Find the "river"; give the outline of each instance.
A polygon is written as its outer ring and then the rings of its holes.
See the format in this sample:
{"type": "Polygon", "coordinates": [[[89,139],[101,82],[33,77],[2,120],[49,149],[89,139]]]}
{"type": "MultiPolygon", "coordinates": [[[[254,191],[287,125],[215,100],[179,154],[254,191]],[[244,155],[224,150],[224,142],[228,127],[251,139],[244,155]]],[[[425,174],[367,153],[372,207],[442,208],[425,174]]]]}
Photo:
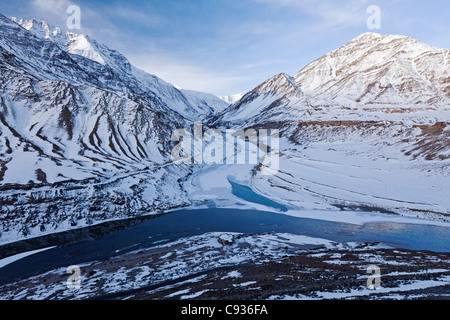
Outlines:
{"type": "Polygon", "coordinates": [[[0,268],[0,285],[55,269],[97,260],[102,260],[128,252],[153,246],[186,237],[202,234],[208,232],[230,232],[247,233],[280,232],[298,234],[340,242],[379,242],[392,247],[419,250],[427,250],[439,252],[450,252],[450,228],[441,226],[412,224],[406,223],[369,223],[361,225],[321,220],[294,217],[280,213],[245,209],[233,209],[208,208],[204,209],[188,209],[176,211],[169,214],[150,219],[132,227],[106,235],[94,240],[84,241],[67,246],[50,249],[27,257],[0,268]]]}

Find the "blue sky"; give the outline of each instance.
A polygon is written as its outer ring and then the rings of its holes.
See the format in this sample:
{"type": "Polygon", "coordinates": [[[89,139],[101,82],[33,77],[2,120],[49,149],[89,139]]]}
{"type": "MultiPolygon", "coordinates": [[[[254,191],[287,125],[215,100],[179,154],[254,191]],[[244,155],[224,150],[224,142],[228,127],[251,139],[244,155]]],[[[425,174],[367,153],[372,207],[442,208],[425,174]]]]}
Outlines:
{"type": "Polygon", "coordinates": [[[213,93],[217,95],[229,95],[250,90],[273,75],[283,72],[293,75],[310,62],[346,43],[361,33],[374,31],[383,34],[401,34],[413,37],[432,45],[450,49],[450,1],[446,0],[341,0],[146,0],[123,1],[113,0],[106,1],[90,0],[1,0],[0,12],[10,17],[42,19],[53,25],[64,28],[68,17],[67,7],[73,3],[81,8],[81,32],[89,34],[99,41],[121,52],[136,66],[183,88],[213,93]],[[370,15],[366,12],[369,5],[378,5],[381,10],[381,30],[368,30],[366,22],[370,15]]]}

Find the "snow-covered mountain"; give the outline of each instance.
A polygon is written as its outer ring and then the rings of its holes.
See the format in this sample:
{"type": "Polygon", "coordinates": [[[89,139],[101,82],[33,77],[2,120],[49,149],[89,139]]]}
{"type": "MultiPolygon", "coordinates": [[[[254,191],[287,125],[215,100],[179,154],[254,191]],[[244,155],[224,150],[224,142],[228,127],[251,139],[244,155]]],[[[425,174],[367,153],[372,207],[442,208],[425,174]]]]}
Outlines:
{"type": "Polygon", "coordinates": [[[86,35],[75,34],[50,27],[43,21],[10,19],[0,14],[0,186],[2,190],[0,196],[3,240],[20,234],[24,236],[59,230],[91,223],[185,204],[186,198],[179,186],[179,180],[185,177],[189,169],[170,166],[172,148],[171,133],[177,128],[190,128],[193,120],[201,119],[218,108],[222,101],[211,97],[199,98],[200,93],[186,95],[170,84],[131,65],[123,55],[100,44],[86,35]]]}
{"type": "Polygon", "coordinates": [[[276,128],[281,130],[279,172],[273,176],[253,175],[251,184],[258,193],[280,202],[311,210],[332,210],[332,207],[359,208],[448,220],[450,210],[449,195],[450,127],[450,50],[432,47],[405,36],[382,35],[370,33],[361,35],[338,49],[312,62],[298,72],[294,77],[281,73],[265,81],[222,112],[209,118],[209,125],[224,128],[276,128]]]}
{"type": "Polygon", "coordinates": [[[254,124],[262,124],[266,122],[290,120],[294,117],[296,112],[294,109],[300,109],[299,117],[305,112],[305,108],[308,109],[308,97],[297,87],[293,78],[283,72],[266,81],[251,91],[246,94],[238,101],[219,113],[209,119],[211,125],[218,125],[226,123],[243,126],[254,124]]]}
{"type": "Polygon", "coordinates": [[[45,175],[48,182],[92,176],[92,172],[102,172],[128,166],[146,167],[150,163],[161,163],[168,159],[171,148],[170,133],[177,128],[188,128],[192,122],[226,107],[226,103],[213,95],[178,89],[155,76],[133,67],[125,57],[116,51],[110,49],[85,35],[62,31],[58,28],[51,28],[44,21],[9,19],[0,15],[1,85],[1,106],[2,134],[0,146],[7,146],[8,161],[4,160],[1,180],[13,183],[25,183],[36,180],[35,170],[47,171],[45,175]],[[20,165],[25,153],[30,160],[30,153],[36,153],[34,162],[46,162],[46,169],[30,166],[29,172],[23,170],[20,165]],[[91,166],[92,158],[105,163],[101,168],[77,171],[68,167],[91,166]],[[67,161],[71,163],[62,165],[67,161]]]}
{"type": "MultiPolygon", "coordinates": [[[[446,162],[450,158],[449,129],[450,109],[449,50],[434,48],[407,37],[365,34],[308,65],[293,77],[283,73],[274,76],[243,96],[227,98],[231,105],[213,95],[177,88],[157,77],[136,68],[120,53],[105,46],[86,35],[65,32],[42,21],[10,19],[0,14],[0,200],[1,242],[88,225],[97,222],[154,212],[193,203],[182,184],[197,167],[175,165],[169,160],[173,145],[170,134],[177,128],[191,128],[194,120],[202,120],[212,127],[256,127],[279,128],[288,145],[282,152],[288,163],[280,174],[290,176],[260,177],[255,170],[254,184],[261,193],[277,195],[282,188],[287,194],[280,195],[282,201],[293,197],[289,190],[299,190],[303,178],[299,177],[296,162],[301,155],[292,151],[299,146],[335,149],[337,143],[345,143],[344,154],[363,153],[368,150],[383,158],[393,155],[385,147],[393,147],[407,158],[446,162]]],[[[445,211],[445,205],[437,202],[439,208],[422,206],[418,210],[445,211]]],[[[335,194],[320,194],[332,199],[335,194]]],[[[345,199],[347,190],[338,196],[345,199]]]]}
{"type": "Polygon", "coordinates": [[[135,165],[145,167],[147,163],[163,163],[169,149],[170,134],[173,129],[186,126],[190,121],[181,114],[192,107],[181,92],[163,81],[136,69],[122,55],[99,44],[82,35],[78,36],[68,33],[63,37],[56,32],[51,34],[57,41],[47,37],[48,33],[44,33],[48,28],[44,22],[20,21],[33,32],[0,15],[1,75],[0,79],[2,88],[1,98],[2,146],[7,146],[8,162],[2,178],[11,183],[28,183],[36,173],[24,171],[19,162],[26,156],[29,161],[43,162],[46,169],[29,166],[30,169],[47,171],[45,181],[52,182],[79,177],[80,173],[76,170],[66,172],[70,165],[60,163],[68,161],[77,168],[92,164],[92,159],[103,162],[102,168],[92,169],[89,174],[135,165]],[[82,51],[70,52],[74,43],[83,42],[85,46],[82,51]],[[64,47],[59,42],[69,38],[64,47]],[[97,58],[92,60],[86,56],[97,58]]]}
{"type": "Polygon", "coordinates": [[[44,21],[33,19],[29,20],[13,18],[11,20],[17,23],[40,39],[48,40],[53,42],[69,54],[80,56],[98,63],[103,66],[108,67],[118,76],[121,81],[120,86],[112,88],[117,91],[121,91],[129,87],[134,87],[135,90],[153,94],[160,104],[170,108],[187,118],[197,120],[206,117],[209,113],[214,112],[222,107],[221,100],[213,95],[197,93],[197,97],[203,94],[204,99],[193,98],[193,92],[182,92],[174,86],[166,82],[154,75],[149,74],[132,66],[128,60],[121,54],[96,41],[87,35],[83,34],[79,34],[67,31],[63,32],[60,28],[50,26],[44,21]]]}
{"type": "Polygon", "coordinates": [[[219,96],[220,99],[224,101],[229,105],[234,103],[240,100],[243,96],[243,94],[241,93],[237,94],[228,96],[219,96]]]}
{"type": "Polygon", "coordinates": [[[206,93],[190,90],[181,89],[181,91],[185,96],[188,100],[190,104],[198,108],[198,113],[204,115],[208,115],[208,116],[221,111],[225,109],[229,104],[224,101],[218,97],[212,94],[206,93]]]}
{"type": "Polygon", "coordinates": [[[352,106],[361,105],[407,105],[448,106],[450,101],[450,50],[437,48],[420,42],[410,37],[395,35],[382,35],[374,33],[367,33],[361,35],[342,47],[329,53],[300,70],[295,76],[295,82],[305,93],[327,99],[340,104],[352,106]]]}
{"type": "Polygon", "coordinates": [[[213,121],[234,121],[250,123],[256,123],[291,120],[300,121],[307,119],[316,119],[325,120],[334,118],[359,120],[363,119],[381,120],[389,114],[401,114],[401,120],[412,119],[416,121],[420,119],[437,120],[442,119],[442,113],[448,114],[448,107],[450,103],[450,50],[432,47],[406,36],[381,35],[373,33],[365,33],[340,48],[331,52],[307,65],[293,77],[283,74],[276,75],[245,95],[237,102],[215,117],[213,121]]]}

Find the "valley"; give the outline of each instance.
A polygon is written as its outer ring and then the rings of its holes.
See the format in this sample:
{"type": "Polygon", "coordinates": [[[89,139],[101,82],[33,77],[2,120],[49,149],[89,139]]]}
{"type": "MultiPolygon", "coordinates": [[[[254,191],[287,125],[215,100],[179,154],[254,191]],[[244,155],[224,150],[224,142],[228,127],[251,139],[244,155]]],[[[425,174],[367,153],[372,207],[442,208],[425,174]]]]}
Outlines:
{"type": "Polygon", "coordinates": [[[125,56],[86,35],[63,31],[42,21],[9,18],[0,14],[0,299],[234,299],[449,299],[450,205],[450,49],[436,48],[406,36],[365,33],[305,66],[293,77],[283,72],[273,76],[245,94],[220,98],[206,93],[180,89],[133,66],[125,56]],[[242,144],[248,155],[239,161],[225,151],[239,149],[233,140],[211,139],[215,132],[276,132],[277,140],[260,144],[259,158],[242,144]],[[66,285],[66,268],[73,264],[81,268],[83,285],[73,292],[66,285]],[[383,278],[382,287],[372,291],[365,284],[369,265],[380,266],[383,278]],[[182,147],[194,161],[174,162],[173,155],[179,155],[182,147]],[[174,132],[183,132],[194,139],[174,140],[174,132]],[[214,159],[210,161],[212,140],[215,144],[214,159]]]}

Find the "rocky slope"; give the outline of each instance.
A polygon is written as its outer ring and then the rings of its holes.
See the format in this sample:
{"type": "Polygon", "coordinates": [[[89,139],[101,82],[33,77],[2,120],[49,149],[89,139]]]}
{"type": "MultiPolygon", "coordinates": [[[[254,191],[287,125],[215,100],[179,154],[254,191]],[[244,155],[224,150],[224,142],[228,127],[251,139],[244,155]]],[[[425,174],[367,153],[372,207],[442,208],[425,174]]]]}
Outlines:
{"type": "Polygon", "coordinates": [[[450,216],[450,204],[447,200],[450,157],[450,95],[449,91],[450,73],[450,50],[432,47],[408,37],[367,33],[354,39],[340,48],[312,62],[298,72],[294,77],[281,73],[265,81],[222,112],[210,118],[210,126],[227,127],[280,129],[282,137],[281,146],[280,170],[275,176],[263,177],[256,172],[252,181],[253,188],[266,196],[307,209],[329,209],[333,206],[380,211],[448,220],[450,216]]]}
{"type": "Polygon", "coordinates": [[[340,48],[331,52],[309,64],[292,77],[285,74],[279,74],[269,79],[245,95],[238,101],[220,113],[210,118],[210,124],[216,126],[235,126],[246,127],[271,126],[283,129],[290,138],[298,143],[304,143],[298,137],[308,135],[310,139],[320,140],[338,136],[345,140],[349,132],[359,131],[362,137],[382,127],[385,131],[376,139],[380,143],[400,143],[406,154],[429,159],[447,159],[450,154],[450,147],[448,143],[450,115],[450,50],[437,48],[427,45],[408,37],[367,33],[356,38],[340,48]],[[320,127],[324,130],[304,130],[311,127],[320,127]],[[334,127],[332,136],[325,132],[334,127]]]}
{"type": "Polygon", "coordinates": [[[186,168],[170,168],[170,155],[173,145],[170,138],[174,129],[191,127],[193,120],[199,119],[227,104],[215,96],[198,93],[185,94],[173,86],[132,66],[125,57],[88,37],[52,28],[42,21],[9,19],[0,14],[0,165],[2,240],[60,230],[108,219],[130,216],[141,210],[150,211],[179,205],[185,202],[185,196],[176,181],[186,176],[186,168]]]}
{"type": "Polygon", "coordinates": [[[408,37],[396,35],[383,35],[372,33],[367,33],[359,36],[340,48],[329,53],[308,65],[297,73],[294,78],[297,85],[307,94],[320,97],[347,106],[370,105],[421,105],[437,107],[448,107],[450,100],[450,50],[433,47],[408,37]]]}
{"type": "Polygon", "coordinates": [[[448,299],[450,274],[449,267],[449,253],[386,248],[376,243],[333,243],[326,240],[278,233],[259,234],[206,233],[206,234],[117,255],[106,260],[84,263],[82,267],[81,289],[69,290],[66,285],[67,277],[66,268],[57,268],[0,286],[0,298],[8,300],[71,300],[86,299],[109,300],[229,300],[263,300],[284,299],[288,300],[359,299],[448,299]],[[368,289],[369,275],[366,269],[375,263],[381,270],[380,287],[376,290],[368,289]]]}
{"type": "MultiPolygon", "coordinates": [[[[12,19],[0,15],[0,200],[1,242],[8,242],[23,238],[89,225],[97,222],[156,212],[193,203],[182,186],[184,180],[196,168],[171,164],[170,156],[174,143],[170,140],[172,131],[179,128],[191,128],[194,120],[202,119],[212,127],[264,127],[281,129],[285,144],[281,159],[288,161],[279,176],[260,178],[256,169],[253,184],[263,194],[279,196],[297,205],[304,202],[297,189],[308,193],[309,204],[316,204],[318,199],[333,199],[333,205],[380,205],[377,196],[362,200],[357,194],[358,184],[352,186],[355,190],[344,190],[330,179],[326,184],[332,192],[319,191],[304,185],[294,162],[303,156],[297,149],[306,148],[325,151],[315,157],[335,157],[329,150],[338,150],[340,155],[367,154],[365,161],[395,157],[397,161],[412,161],[414,167],[444,174],[450,157],[449,128],[450,111],[449,50],[434,48],[407,37],[365,34],[303,68],[295,77],[281,73],[266,81],[231,105],[211,95],[187,90],[180,90],[158,78],[136,68],[121,54],[85,35],[64,32],[41,21],[12,19]],[[422,160],[430,162],[434,167],[421,165],[422,160]],[[336,196],[336,187],[345,192],[336,196]]],[[[424,194],[432,192],[440,200],[428,205],[421,205],[411,209],[448,214],[445,179],[433,179],[430,175],[424,194]]],[[[400,205],[418,192],[401,199],[389,199],[400,205]]],[[[378,169],[368,165],[361,165],[371,171],[378,169]]]]}
{"type": "Polygon", "coordinates": [[[368,120],[434,123],[449,118],[450,92],[450,50],[437,48],[427,45],[408,37],[366,33],[354,39],[340,48],[331,52],[307,65],[293,77],[285,74],[279,74],[269,79],[245,95],[237,102],[212,119],[212,123],[216,124],[229,122],[250,124],[290,121],[329,120],[368,120]]]}

